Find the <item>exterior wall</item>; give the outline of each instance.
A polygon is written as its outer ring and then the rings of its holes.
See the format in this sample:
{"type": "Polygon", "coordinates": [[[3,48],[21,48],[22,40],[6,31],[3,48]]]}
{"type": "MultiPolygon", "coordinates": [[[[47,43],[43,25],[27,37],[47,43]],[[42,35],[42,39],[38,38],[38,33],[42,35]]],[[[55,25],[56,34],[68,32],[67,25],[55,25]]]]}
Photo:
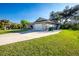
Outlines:
{"type": "Polygon", "coordinates": [[[51,27],[55,27],[55,25],[53,24],[34,24],[33,26],[33,30],[37,30],[44,31],[49,31],[47,30],[51,27]]]}

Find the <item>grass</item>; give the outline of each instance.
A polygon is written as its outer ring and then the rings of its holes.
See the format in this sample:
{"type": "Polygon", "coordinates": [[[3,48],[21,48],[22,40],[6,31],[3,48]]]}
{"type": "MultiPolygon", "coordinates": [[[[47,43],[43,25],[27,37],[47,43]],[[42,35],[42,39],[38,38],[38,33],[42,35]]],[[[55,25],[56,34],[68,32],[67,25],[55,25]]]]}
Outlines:
{"type": "Polygon", "coordinates": [[[19,42],[6,45],[0,46],[0,53],[1,57],[3,55],[7,56],[5,55],[10,56],[12,56],[10,55],[15,56],[26,56],[24,55],[29,56],[53,56],[51,55],[56,56],[79,56],[79,31],[68,30],[64,30],[58,34],[48,36],[44,37],[31,40],[27,41],[19,42]]]}
{"type": "Polygon", "coordinates": [[[24,32],[28,30],[15,29],[11,29],[13,30],[0,30],[0,34],[10,33],[19,32],[24,32]]]}

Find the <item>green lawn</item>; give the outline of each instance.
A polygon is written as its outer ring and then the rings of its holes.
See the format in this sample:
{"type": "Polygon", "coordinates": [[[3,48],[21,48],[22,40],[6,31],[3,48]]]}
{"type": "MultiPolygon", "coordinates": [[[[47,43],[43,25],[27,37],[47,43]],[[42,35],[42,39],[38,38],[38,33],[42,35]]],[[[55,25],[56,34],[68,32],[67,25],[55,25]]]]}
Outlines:
{"type": "Polygon", "coordinates": [[[45,37],[40,38],[32,40],[26,41],[15,43],[10,44],[2,46],[0,46],[0,55],[13,55],[17,56],[20,55],[21,56],[25,55],[29,56],[27,55],[32,56],[39,56],[40,55],[45,56],[49,55],[50,57],[51,55],[56,56],[54,55],[58,56],[63,55],[61,56],[65,55],[69,55],[67,56],[72,55],[73,56],[74,55],[78,55],[79,57],[79,31],[68,30],[64,30],[58,34],[52,35],[45,37]]]}
{"type": "Polygon", "coordinates": [[[13,30],[0,30],[0,34],[10,33],[17,32],[23,32],[28,30],[15,29],[13,30]]]}

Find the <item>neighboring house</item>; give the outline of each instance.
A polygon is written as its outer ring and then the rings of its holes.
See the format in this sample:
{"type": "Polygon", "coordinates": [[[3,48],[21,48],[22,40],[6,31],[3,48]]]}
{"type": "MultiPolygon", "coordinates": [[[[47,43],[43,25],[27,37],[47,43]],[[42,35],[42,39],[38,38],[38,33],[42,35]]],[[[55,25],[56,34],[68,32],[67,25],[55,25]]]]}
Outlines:
{"type": "Polygon", "coordinates": [[[31,25],[33,26],[33,30],[46,31],[50,30],[48,29],[50,28],[57,29],[59,27],[57,25],[59,24],[57,22],[46,19],[40,17],[31,25]]]}

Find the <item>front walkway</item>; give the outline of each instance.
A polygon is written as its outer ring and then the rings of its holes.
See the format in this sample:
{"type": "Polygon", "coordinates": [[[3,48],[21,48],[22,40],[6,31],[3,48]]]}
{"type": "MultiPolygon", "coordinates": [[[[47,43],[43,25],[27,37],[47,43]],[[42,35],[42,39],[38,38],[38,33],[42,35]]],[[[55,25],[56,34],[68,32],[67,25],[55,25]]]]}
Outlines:
{"type": "Polygon", "coordinates": [[[31,40],[32,39],[41,37],[46,36],[53,34],[56,34],[60,32],[61,31],[54,30],[56,31],[48,32],[45,31],[43,32],[36,31],[38,32],[30,31],[26,32],[14,33],[2,34],[0,36],[0,45],[4,45],[16,42],[18,42],[26,40],[31,40]]]}

